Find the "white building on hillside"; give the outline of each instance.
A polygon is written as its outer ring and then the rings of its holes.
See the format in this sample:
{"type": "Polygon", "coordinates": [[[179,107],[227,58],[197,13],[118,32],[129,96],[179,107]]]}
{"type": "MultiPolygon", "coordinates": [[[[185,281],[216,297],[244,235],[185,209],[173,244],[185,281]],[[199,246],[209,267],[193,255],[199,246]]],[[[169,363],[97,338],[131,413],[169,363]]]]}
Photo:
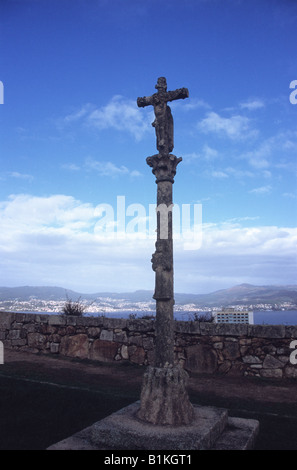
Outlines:
{"type": "Polygon", "coordinates": [[[237,310],[234,308],[224,308],[220,311],[218,311],[214,312],[214,322],[217,323],[237,323],[250,324],[254,324],[253,311],[245,310],[237,310]]]}

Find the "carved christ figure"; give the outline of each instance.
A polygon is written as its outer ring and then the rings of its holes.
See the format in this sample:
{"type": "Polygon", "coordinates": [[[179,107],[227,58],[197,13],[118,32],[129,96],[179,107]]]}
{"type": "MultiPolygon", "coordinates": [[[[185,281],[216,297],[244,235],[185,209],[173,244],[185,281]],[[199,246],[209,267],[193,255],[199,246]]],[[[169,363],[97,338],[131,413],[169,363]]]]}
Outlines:
{"type": "Polygon", "coordinates": [[[173,137],[173,120],[170,107],[167,104],[168,101],[187,98],[189,93],[187,88],[181,88],[174,91],[167,91],[167,83],[165,77],[159,77],[155,87],[158,91],[158,92],[148,97],[142,97],[137,99],[137,105],[140,107],[145,107],[151,105],[154,107],[155,119],[152,125],[155,129],[157,142],[157,148],[160,154],[168,154],[172,151],[174,146],[173,137]]]}

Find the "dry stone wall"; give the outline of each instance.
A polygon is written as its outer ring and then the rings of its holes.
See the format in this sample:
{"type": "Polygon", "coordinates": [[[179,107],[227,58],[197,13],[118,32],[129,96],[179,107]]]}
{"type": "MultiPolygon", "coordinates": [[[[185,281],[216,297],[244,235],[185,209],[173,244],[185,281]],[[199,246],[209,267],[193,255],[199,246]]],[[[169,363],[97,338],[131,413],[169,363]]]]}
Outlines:
{"type": "MultiPolygon", "coordinates": [[[[4,361],[6,348],[36,353],[51,354],[103,362],[126,361],[141,365],[153,364],[154,352],[155,325],[154,320],[134,319],[114,319],[102,317],[77,317],[58,315],[13,313],[0,312],[0,340],[4,346],[4,361]]],[[[176,322],[175,323],[175,359],[191,373],[215,373],[274,378],[297,378],[297,366],[291,359],[294,352],[291,344],[297,337],[297,326],[287,326],[201,323],[197,322],[176,322]]]]}

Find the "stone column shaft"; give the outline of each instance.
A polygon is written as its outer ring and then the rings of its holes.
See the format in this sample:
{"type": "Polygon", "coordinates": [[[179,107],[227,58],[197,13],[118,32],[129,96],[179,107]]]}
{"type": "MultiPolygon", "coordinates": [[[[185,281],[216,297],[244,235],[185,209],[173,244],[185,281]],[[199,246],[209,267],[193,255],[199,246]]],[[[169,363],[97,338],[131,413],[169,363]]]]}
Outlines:
{"type": "Polygon", "coordinates": [[[166,262],[166,268],[164,271],[164,266],[158,266],[156,270],[155,291],[154,297],[156,301],[156,332],[155,355],[155,366],[158,367],[173,365],[174,361],[174,334],[173,307],[174,303],[173,254],[172,225],[172,181],[159,181],[157,185],[157,239],[156,248],[161,250],[166,262]],[[167,238],[162,238],[162,235],[167,236],[167,238]],[[160,274],[157,270],[161,270],[160,274]]]}

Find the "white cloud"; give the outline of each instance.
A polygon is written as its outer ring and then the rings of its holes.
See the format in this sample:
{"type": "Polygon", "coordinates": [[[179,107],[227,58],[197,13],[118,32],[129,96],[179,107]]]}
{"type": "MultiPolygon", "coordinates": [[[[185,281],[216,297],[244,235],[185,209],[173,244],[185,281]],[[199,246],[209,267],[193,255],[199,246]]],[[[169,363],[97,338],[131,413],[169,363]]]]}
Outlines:
{"type": "Polygon", "coordinates": [[[194,152],[183,155],[183,161],[186,163],[190,163],[193,161],[198,160],[202,160],[211,161],[217,159],[219,155],[219,152],[215,149],[206,144],[205,143],[201,151],[202,152],[194,152]]]}
{"type": "Polygon", "coordinates": [[[206,144],[203,147],[202,153],[205,159],[208,160],[212,160],[217,158],[218,156],[218,151],[215,149],[206,144]]]}
{"type": "MultiPolygon", "coordinates": [[[[94,228],[97,222],[95,208],[92,204],[84,203],[66,195],[55,195],[43,198],[29,195],[12,195],[8,200],[0,202],[0,285],[33,285],[52,284],[87,292],[136,290],[140,288],[154,289],[154,274],[151,268],[151,254],[154,250],[155,238],[141,238],[132,233],[121,239],[99,235],[94,228]]],[[[282,227],[242,227],[239,223],[251,223],[252,218],[241,217],[220,225],[214,224],[203,224],[202,247],[195,251],[184,250],[184,240],[174,240],[175,274],[175,285],[178,292],[199,292],[203,288],[205,292],[222,285],[230,286],[241,282],[283,284],[295,282],[297,229],[282,227]]]]}
{"type": "Polygon", "coordinates": [[[47,197],[40,197],[23,194],[9,196],[7,201],[0,202],[0,209],[1,223],[14,234],[19,232],[24,233],[30,233],[35,230],[42,231],[47,228],[54,228],[58,230],[62,229],[66,231],[71,230],[74,224],[78,222],[82,226],[88,227],[91,219],[94,218],[94,210],[91,204],[84,204],[76,200],[72,196],[62,195],[55,195],[47,197]]]}
{"type": "Polygon", "coordinates": [[[80,109],[71,113],[63,118],[63,123],[66,124],[72,123],[80,120],[86,116],[91,112],[93,111],[94,107],[94,105],[88,103],[84,105],[80,108],[80,109]]]}
{"type": "Polygon", "coordinates": [[[231,167],[228,167],[224,170],[229,176],[241,179],[242,178],[250,177],[254,177],[254,173],[251,172],[247,170],[244,170],[231,167]]]}
{"type": "Polygon", "coordinates": [[[297,199],[297,193],[290,192],[286,192],[282,194],[282,196],[290,199],[297,199]]]}
{"type": "MultiPolygon", "coordinates": [[[[197,99],[193,98],[189,100],[191,101],[185,101],[187,102],[183,103],[182,104],[182,109],[186,110],[190,110],[199,108],[210,109],[211,107],[206,101],[202,99],[197,99]]],[[[176,102],[178,103],[173,103],[176,104],[181,104],[180,102],[176,102]]]]}
{"type": "Polygon", "coordinates": [[[249,191],[250,193],[255,194],[266,194],[271,192],[272,188],[270,185],[265,185],[267,186],[263,186],[256,188],[255,188],[249,191]]]}
{"type": "Polygon", "coordinates": [[[180,293],[187,288],[187,292],[210,292],[217,289],[228,287],[245,282],[261,285],[266,284],[295,284],[297,263],[296,255],[297,235],[297,228],[283,228],[271,226],[243,228],[239,226],[237,222],[235,226],[224,224],[220,226],[214,224],[204,225],[202,246],[200,250],[189,252],[175,249],[175,283],[180,293]]]}
{"type": "Polygon", "coordinates": [[[231,167],[227,167],[222,170],[214,170],[210,172],[206,172],[207,175],[208,173],[211,177],[216,178],[229,178],[229,177],[233,178],[242,179],[254,177],[254,173],[251,172],[247,170],[243,170],[231,167]]]}
{"type": "Polygon", "coordinates": [[[97,130],[112,129],[119,131],[123,131],[133,135],[136,140],[141,140],[145,133],[151,129],[152,113],[144,113],[137,107],[136,100],[131,100],[119,95],[114,95],[107,104],[99,107],[89,103],[85,104],[81,108],[58,120],[57,123],[58,127],[63,128],[68,125],[79,123],[86,125],[97,130]]]}
{"type": "Polygon", "coordinates": [[[250,121],[247,117],[239,115],[234,115],[228,118],[222,117],[218,114],[214,112],[209,112],[205,118],[198,123],[198,129],[205,133],[214,133],[218,135],[222,135],[234,140],[246,139],[248,137],[254,136],[258,133],[250,128],[250,121]]]}
{"type": "Polygon", "coordinates": [[[15,178],[15,179],[31,181],[34,179],[33,175],[19,172],[15,171],[10,171],[6,172],[5,172],[0,175],[0,179],[4,180],[8,178],[15,178]]]}
{"type": "Polygon", "coordinates": [[[266,168],[270,166],[270,162],[269,159],[271,155],[273,148],[273,141],[270,139],[267,140],[262,142],[257,149],[255,149],[252,151],[242,154],[242,157],[248,160],[249,164],[253,167],[257,169],[262,169],[266,168]]]}
{"type": "Polygon", "coordinates": [[[262,141],[252,150],[241,154],[241,158],[245,158],[254,169],[264,170],[263,175],[266,176],[271,176],[271,173],[265,173],[265,169],[269,167],[281,168],[286,169],[291,171],[293,169],[292,158],[297,149],[297,132],[288,131],[279,133],[262,141]]]}
{"type": "Polygon", "coordinates": [[[79,171],[80,169],[80,167],[78,165],[71,163],[67,164],[63,164],[62,167],[64,169],[72,171],[79,171]]]}
{"type": "Polygon", "coordinates": [[[265,107],[265,104],[263,100],[257,99],[252,99],[245,102],[240,103],[240,107],[243,109],[254,110],[265,107]]]}
{"type": "Polygon", "coordinates": [[[229,176],[226,172],[222,171],[212,171],[211,174],[212,177],[217,178],[228,178],[229,176]]]}
{"type": "Polygon", "coordinates": [[[110,100],[108,104],[94,110],[88,115],[87,121],[91,127],[92,126],[99,130],[111,128],[121,131],[126,131],[130,133],[139,141],[150,128],[150,123],[145,118],[146,115],[139,110],[135,101],[127,99],[120,95],[116,95],[110,100]]]}
{"type": "Polygon", "coordinates": [[[85,163],[87,169],[94,170],[98,172],[100,176],[104,176],[115,177],[123,175],[130,175],[131,177],[135,177],[142,176],[140,172],[136,170],[130,171],[125,165],[118,166],[113,163],[109,161],[103,161],[95,160],[88,156],[85,163]]]}

